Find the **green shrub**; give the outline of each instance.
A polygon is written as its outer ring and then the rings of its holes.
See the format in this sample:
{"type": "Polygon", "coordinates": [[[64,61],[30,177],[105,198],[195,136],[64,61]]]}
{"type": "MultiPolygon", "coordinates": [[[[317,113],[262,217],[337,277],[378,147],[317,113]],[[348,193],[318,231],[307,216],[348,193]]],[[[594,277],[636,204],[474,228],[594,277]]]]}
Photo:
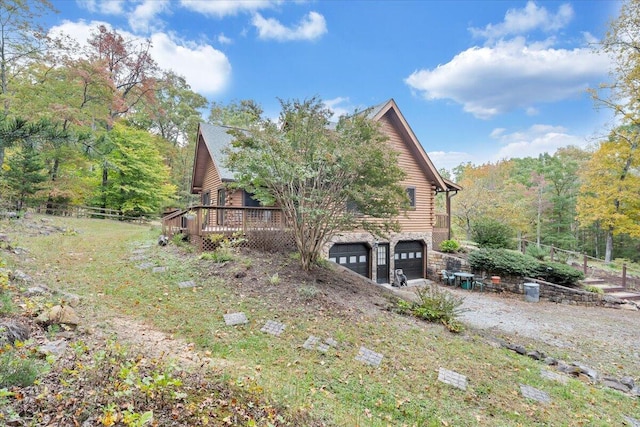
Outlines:
{"type": "Polygon", "coordinates": [[[469,254],[468,260],[471,266],[474,270],[485,271],[490,274],[525,277],[530,277],[539,278],[546,281],[563,286],[572,287],[576,286],[578,281],[584,278],[583,273],[566,264],[551,262],[540,262],[531,256],[522,254],[518,252],[501,249],[480,249],[469,254]]]}
{"type": "Polygon", "coordinates": [[[574,287],[578,285],[578,281],[579,281],[585,278],[583,272],[565,264],[553,262],[543,262],[539,264],[535,276],[543,279],[542,280],[563,286],[570,287],[574,287]]]}
{"type": "Polygon", "coordinates": [[[475,242],[482,248],[513,248],[513,242],[514,232],[509,226],[491,218],[485,218],[476,222],[472,227],[472,235],[475,242]]]}
{"type": "Polygon", "coordinates": [[[199,259],[203,260],[207,260],[211,261],[215,263],[222,263],[230,261],[234,259],[233,255],[228,249],[220,248],[213,252],[205,252],[200,255],[199,259]]]}
{"type": "Polygon", "coordinates": [[[539,262],[533,257],[514,251],[503,249],[490,249],[484,248],[470,253],[468,259],[472,269],[497,275],[518,276],[531,276],[536,274],[539,262]]]}
{"type": "Polygon", "coordinates": [[[604,294],[604,290],[602,288],[592,285],[588,285],[584,287],[584,289],[585,291],[599,294],[604,294]]]}
{"type": "Polygon", "coordinates": [[[316,296],[320,291],[317,287],[310,285],[308,286],[303,286],[298,289],[298,292],[302,299],[306,301],[309,301],[315,298],[316,296]]]}
{"type": "Polygon", "coordinates": [[[549,252],[543,248],[535,245],[529,245],[526,249],[526,254],[543,262],[549,253],[549,252]]]}
{"type": "Polygon", "coordinates": [[[440,243],[440,249],[442,252],[449,253],[454,253],[458,252],[460,248],[460,244],[457,241],[453,240],[445,240],[440,243]]]}
{"type": "Polygon", "coordinates": [[[42,368],[39,362],[29,357],[25,357],[14,350],[8,350],[0,354],[0,388],[9,388],[14,386],[25,387],[33,384],[40,372],[42,368]]]}
{"type": "Polygon", "coordinates": [[[404,314],[411,314],[421,319],[433,322],[441,322],[452,332],[458,332],[462,331],[462,324],[457,318],[460,312],[460,307],[463,303],[464,299],[442,290],[438,286],[430,285],[423,288],[416,288],[416,294],[418,297],[418,302],[408,302],[404,300],[397,300],[394,309],[397,313],[404,314]]]}
{"type": "Polygon", "coordinates": [[[13,302],[11,293],[7,291],[0,290],[0,316],[7,316],[13,314],[16,310],[15,306],[13,302]]]}

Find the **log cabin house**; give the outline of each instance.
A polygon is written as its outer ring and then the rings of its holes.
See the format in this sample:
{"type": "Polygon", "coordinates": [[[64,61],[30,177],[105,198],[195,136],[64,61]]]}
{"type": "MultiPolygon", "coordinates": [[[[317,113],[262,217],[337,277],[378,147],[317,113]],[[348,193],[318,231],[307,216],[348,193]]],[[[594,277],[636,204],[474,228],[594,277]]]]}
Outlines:
{"type": "MultiPolygon", "coordinates": [[[[346,230],[333,236],[325,247],[323,256],[379,283],[392,283],[394,269],[402,269],[408,280],[426,277],[428,252],[450,237],[450,198],[462,189],[456,184],[443,178],[436,169],[400,111],[393,98],[369,110],[368,114],[371,119],[377,121],[395,149],[400,152],[399,161],[406,172],[404,183],[412,207],[398,218],[401,228],[400,232],[390,234],[387,239],[379,240],[371,234],[355,230],[346,230]],[[445,213],[436,213],[436,193],[445,193],[445,213]]],[[[191,189],[192,193],[200,195],[201,204],[166,216],[163,220],[163,233],[170,236],[177,232],[185,233],[202,250],[209,250],[207,235],[240,232],[247,238],[249,246],[265,249],[292,245],[292,241],[284,231],[286,227],[283,215],[277,207],[263,207],[246,191],[228,188],[228,183],[233,181],[233,172],[225,168],[222,161],[224,149],[233,141],[228,127],[200,123],[198,130],[191,189]]]]}

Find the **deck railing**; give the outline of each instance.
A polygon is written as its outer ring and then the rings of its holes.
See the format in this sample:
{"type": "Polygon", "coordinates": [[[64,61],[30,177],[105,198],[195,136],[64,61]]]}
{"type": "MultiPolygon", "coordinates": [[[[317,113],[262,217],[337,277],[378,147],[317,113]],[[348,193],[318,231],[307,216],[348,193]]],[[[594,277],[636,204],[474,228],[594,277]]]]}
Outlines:
{"type": "Polygon", "coordinates": [[[244,233],[255,230],[266,230],[281,231],[286,229],[286,223],[281,209],[265,207],[231,207],[209,206],[194,206],[185,210],[177,211],[163,217],[163,233],[170,237],[177,233],[201,236],[218,233],[230,233],[239,232],[244,233]]]}

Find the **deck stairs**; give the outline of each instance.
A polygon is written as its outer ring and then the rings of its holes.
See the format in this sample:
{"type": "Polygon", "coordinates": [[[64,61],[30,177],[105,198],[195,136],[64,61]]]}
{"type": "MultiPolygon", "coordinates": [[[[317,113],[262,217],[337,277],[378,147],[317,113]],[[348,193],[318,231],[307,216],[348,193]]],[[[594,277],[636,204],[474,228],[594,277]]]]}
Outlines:
{"type": "Polygon", "coordinates": [[[607,283],[605,279],[594,277],[588,277],[580,282],[585,286],[593,286],[599,288],[603,290],[605,294],[623,300],[640,301],[640,291],[635,290],[631,289],[625,289],[623,286],[607,283]]]}

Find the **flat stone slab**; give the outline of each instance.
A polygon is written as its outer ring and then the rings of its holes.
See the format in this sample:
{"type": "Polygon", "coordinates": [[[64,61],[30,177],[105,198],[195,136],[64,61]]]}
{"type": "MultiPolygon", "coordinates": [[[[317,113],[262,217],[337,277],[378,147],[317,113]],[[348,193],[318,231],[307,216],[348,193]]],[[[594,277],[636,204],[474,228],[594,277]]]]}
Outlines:
{"type": "Polygon", "coordinates": [[[136,249],[132,251],[132,254],[137,255],[144,254],[146,251],[146,249],[136,249]]]}
{"type": "Polygon", "coordinates": [[[326,353],[330,347],[328,343],[322,342],[320,338],[312,335],[308,337],[308,338],[303,345],[303,348],[310,350],[317,350],[321,352],[326,353]]]}
{"type": "Polygon", "coordinates": [[[249,323],[248,322],[248,320],[244,312],[239,312],[235,313],[231,313],[222,315],[227,326],[232,326],[249,323]]]}
{"type": "Polygon", "coordinates": [[[145,255],[136,255],[131,257],[130,256],[129,260],[134,262],[136,261],[140,261],[148,259],[149,258],[145,255]]]}
{"type": "Polygon", "coordinates": [[[380,364],[383,358],[383,355],[361,346],[359,350],[358,354],[355,358],[355,360],[368,364],[375,367],[379,367],[380,364]]]}
{"type": "Polygon", "coordinates": [[[623,417],[630,427],[640,427],[640,420],[638,420],[634,418],[626,416],[623,416],[623,417]]]}
{"type": "Polygon", "coordinates": [[[156,266],[158,267],[153,267],[152,271],[153,273],[157,273],[166,272],[167,271],[167,267],[163,266],[156,266]]]}
{"type": "Polygon", "coordinates": [[[265,324],[261,329],[262,332],[268,333],[275,336],[279,336],[285,329],[287,326],[283,324],[276,321],[268,320],[265,324]]]}
{"type": "Polygon", "coordinates": [[[144,262],[146,263],[142,263],[138,265],[137,264],[137,268],[144,270],[154,267],[155,264],[151,262],[144,262]]]}
{"type": "Polygon", "coordinates": [[[546,370],[541,370],[541,377],[546,379],[553,380],[559,382],[563,384],[567,384],[569,378],[565,375],[557,373],[552,371],[546,370]]]}
{"type": "Polygon", "coordinates": [[[339,344],[335,339],[331,338],[327,338],[324,342],[328,345],[332,347],[337,348],[339,344]]]}
{"type": "Polygon", "coordinates": [[[439,368],[438,381],[451,385],[462,390],[466,390],[467,384],[467,377],[456,372],[442,368],[439,368]]]}
{"type": "Polygon", "coordinates": [[[551,399],[547,393],[530,386],[522,384],[520,384],[520,389],[523,396],[530,399],[537,401],[544,404],[551,403],[551,399]]]}
{"type": "Polygon", "coordinates": [[[196,283],[192,280],[188,280],[190,281],[186,281],[180,282],[178,283],[178,287],[182,289],[187,288],[191,288],[196,287],[196,283]]]}

